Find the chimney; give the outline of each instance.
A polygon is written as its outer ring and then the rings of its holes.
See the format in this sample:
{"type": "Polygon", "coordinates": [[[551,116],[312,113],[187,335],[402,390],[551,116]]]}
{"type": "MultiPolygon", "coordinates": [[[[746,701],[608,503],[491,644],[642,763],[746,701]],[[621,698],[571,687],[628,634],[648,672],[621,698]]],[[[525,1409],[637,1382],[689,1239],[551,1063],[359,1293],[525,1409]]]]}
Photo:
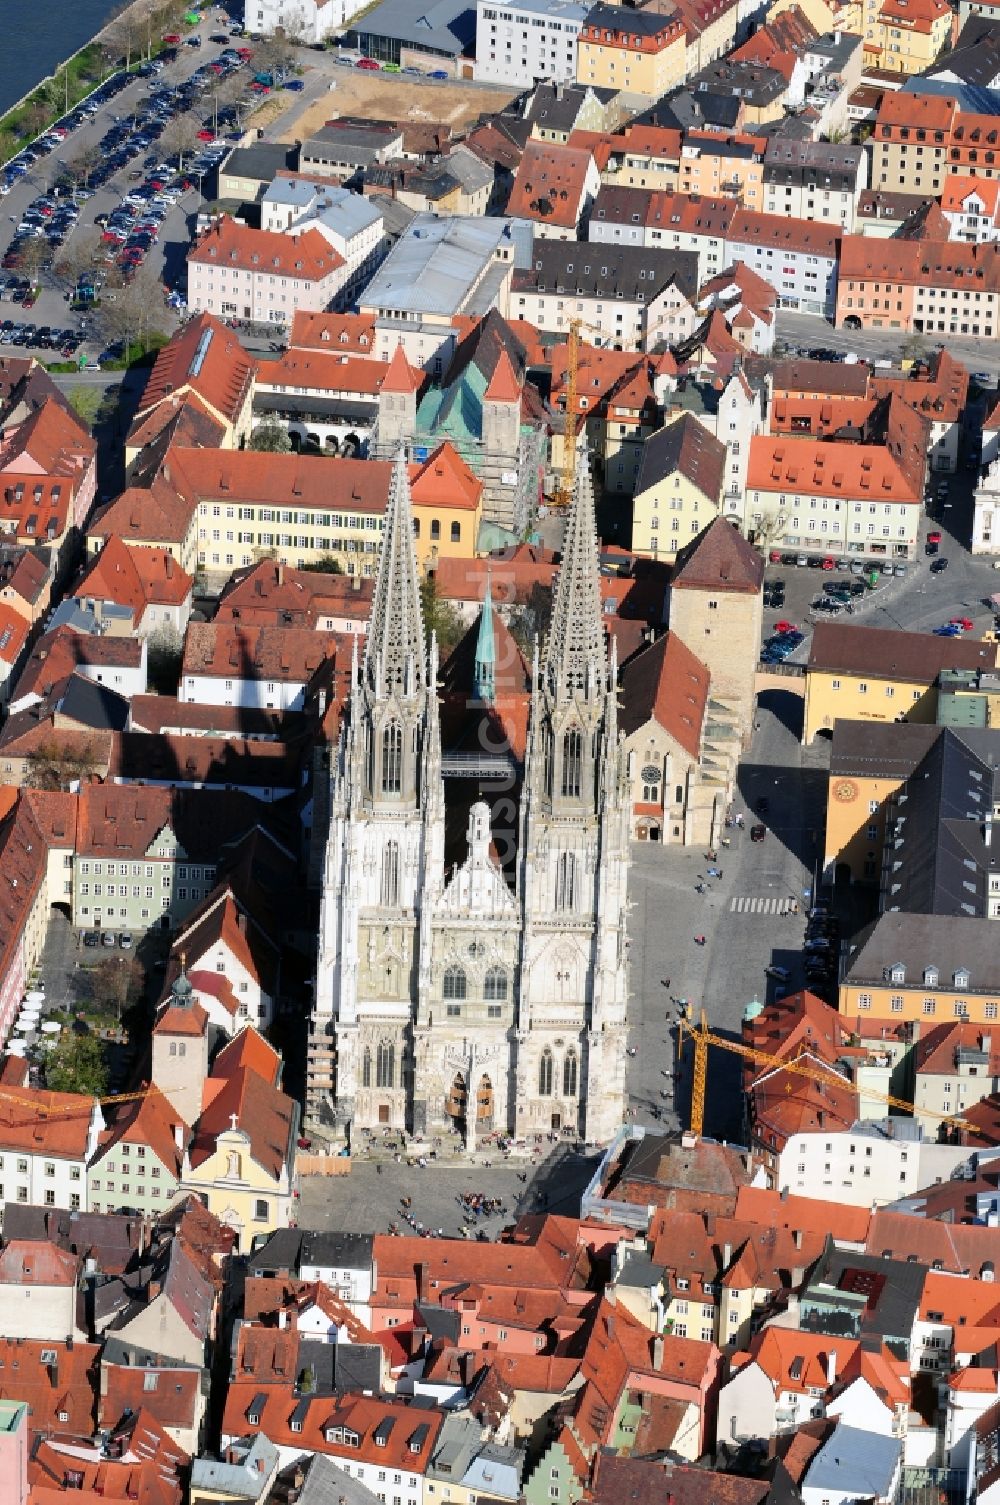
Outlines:
{"type": "Polygon", "coordinates": [[[984,821],[983,828],[983,836],[984,844],[987,848],[991,847],[992,829],[992,815],[987,815],[984,821]]]}
{"type": "Polygon", "coordinates": [[[564,96],[564,83],[561,81],[555,81],[554,87],[555,99],[560,102],[564,96]]]}
{"type": "Polygon", "coordinates": [[[238,930],[245,935],[247,931],[247,920],[245,912],[239,911],[237,917],[238,930]]]}
{"type": "Polygon", "coordinates": [[[180,1122],[173,1125],[174,1142],[176,1149],[183,1154],[184,1148],[184,1135],[183,1126],[180,1122]]]}
{"type": "Polygon", "coordinates": [[[805,1267],[797,1266],[790,1269],[790,1275],[791,1285],[793,1289],[798,1289],[803,1283],[805,1276],[805,1267]]]}
{"type": "Polygon", "coordinates": [[[732,1258],[732,1246],[731,1242],[727,1241],[723,1245],[722,1255],[723,1261],[723,1268],[727,1269],[731,1262],[732,1258]]]}
{"type": "Polygon", "coordinates": [[[417,1264],[416,1269],[416,1290],[417,1298],[420,1302],[426,1298],[430,1269],[428,1262],[425,1261],[417,1264]]]}
{"type": "Polygon", "coordinates": [[[173,572],[173,559],[171,554],[167,552],[164,558],[164,565],[165,575],[167,579],[171,579],[173,572]]]}
{"type": "Polygon", "coordinates": [[[653,1366],[654,1370],[659,1371],[662,1367],[664,1352],[664,1343],[663,1336],[658,1334],[654,1337],[653,1346],[653,1366]]]}
{"type": "Polygon", "coordinates": [[[288,1316],[287,1312],[283,1307],[278,1314],[278,1328],[283,1331],[287,1328],[288,1316]]]}
{"type": "Polygon", "coordinates": [[[793,1231],[793,1240],[796,1250],[801,1250],[803,1243],[803,1236],[801,1230],[797,1229],[793,1231]]]}
{"type": "Polygon", "coordinates": [[[827,1383],[829,1387],[835,1384],[837,1375],[837,1358],[836,1351],[832,1349],[827,1356],[827,1383]]]}
{"type": "Polygon", "coordinates": [[[283,585],[284,577],[284,564],[280,561],[277,565],[276,575],[277,581],[277,585],[279,586],[283,585]]]}

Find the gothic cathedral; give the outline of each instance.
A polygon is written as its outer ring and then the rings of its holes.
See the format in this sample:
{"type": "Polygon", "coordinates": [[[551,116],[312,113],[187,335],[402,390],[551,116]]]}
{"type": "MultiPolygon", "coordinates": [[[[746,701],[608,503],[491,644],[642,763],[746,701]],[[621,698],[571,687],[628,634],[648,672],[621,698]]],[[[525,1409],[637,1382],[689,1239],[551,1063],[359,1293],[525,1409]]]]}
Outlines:
{"type": "MultiPolygon", "coordinates": [[[[521,709],[527,725],[520,754],[489,752],[470,760],[452,751],[442,730],[437,646],[423,631],[406,461],[402,450],[396,458],[363,665],[352,665],[351,692],[331,777],[329,834],[325,853],[315,1003],[310,1033],[307,1113],[315,1123],[352,1138],[389,1127],[417,1137],[458,1136],[469,1150],[497,1131],[521,1137],[555,1130],[596,1143],[612,1137],[624,1114],[627,978],[628,787],[617,722],[616,663],[609,659],[602,626],[593,492],[588,466],[582,454],[544,654],[524,675],[521,709]],[[514,769],[515,798],[491,798],[491,765],[514,769]],[[449,862],[448,840],[462,843],[449,862]]],[[[467,700],[472,712],[492,715],[496,634],[505,631],[486,592],[467,700]]]]}

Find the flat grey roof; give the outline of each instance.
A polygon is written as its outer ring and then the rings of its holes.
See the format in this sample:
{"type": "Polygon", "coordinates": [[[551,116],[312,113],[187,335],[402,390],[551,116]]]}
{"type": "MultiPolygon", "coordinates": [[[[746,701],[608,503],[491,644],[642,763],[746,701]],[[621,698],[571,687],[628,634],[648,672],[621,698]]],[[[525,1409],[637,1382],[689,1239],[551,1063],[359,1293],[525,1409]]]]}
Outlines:
{"type": "Polygon", "coordinates": [[[897,1439],[850,1427],[841,1423],[830,1438],[814,1456],[802,1482],[808,1487],[859,1498],[881,1498],[889,1495],[899,1461],[902,1443],[897,1439]]]}
{"type": "Polygon", "coordinates": [[[420,214],[413,220],[358,300],[363,308],[388,308],[408,313],[457,313],[463,310],[465,302],[502,241],[512,239],[508,220],[420,214]]]}

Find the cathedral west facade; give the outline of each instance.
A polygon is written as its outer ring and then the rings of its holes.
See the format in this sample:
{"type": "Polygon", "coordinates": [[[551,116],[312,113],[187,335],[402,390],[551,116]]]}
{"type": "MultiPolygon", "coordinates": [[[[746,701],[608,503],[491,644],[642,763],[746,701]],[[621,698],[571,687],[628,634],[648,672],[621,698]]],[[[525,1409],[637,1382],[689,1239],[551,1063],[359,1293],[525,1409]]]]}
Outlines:
{"type": "MultiPolygon", "coordinates": [[[[307,1111],[313,1122],[348,1136],[390,1128],[426,1138],[457,1132],[470,1150],[496,1131],[522,1136],[558,1131],[594,1142],[611,1138],[624,1114],[627,976],[628,779],[618,728],[615,661],[609,661],[601,619],[593,493],[584,459],[569,519],[547,643],[523,679],[524,746],[473,758],[473,782],[452,777],[459,764],[443,738],[436,644],[424,638],[405,459],[401,451],[395,466],[363,664],[354,663],[350,698],[331,776],[330,823],[325,854],[315,1002],[310,1034],[307,1111]],[[490,761],[515,770],[514,797],[491,781],[490,761]],[[446,849],[457,830],[460,845],[454,862],[446,849]]],[[[482,719],[481,748],[496,747],[494,616],[487,598],[478,630],[475,667],[463,716],[482,719]]]]}

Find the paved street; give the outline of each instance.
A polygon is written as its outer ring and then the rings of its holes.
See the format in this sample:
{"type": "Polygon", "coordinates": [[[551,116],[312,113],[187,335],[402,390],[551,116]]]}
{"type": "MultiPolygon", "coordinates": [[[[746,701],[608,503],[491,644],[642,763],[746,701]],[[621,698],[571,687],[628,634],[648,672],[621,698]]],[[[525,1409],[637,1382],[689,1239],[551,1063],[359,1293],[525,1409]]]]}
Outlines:
{"type": "MultiPolygon", "coordinates": [[[[860,358],[898,360],[903,348],[912,337],[900,330],[862,331],[836,330],[823,316],[779,310],[776,329],[778,342],[803,347],[822,347],[856,353],[860,358]]],[[[995,340],[978,337],[948,335],[946,348],[974,371],[982,370],[1000,376],[1000,348],[995,340]]],[[[931,353],[943,343],[928,334],[925,341],[926,350],[931,353]]]]}
{"type": "MultiPolygon", "coordinates": [[[[799,744],[801,702],[781,693],[764,696],[753,745],[740,771],[738,809],[748,814],[744,830],[729,830],[732,846],[718,853],[722,882],[711,880],[708,895],[697,894],[695,886],[708,867],[703,853],[653,845],[634,848],[630,922],[631,1044],[638,1053],[629,1060],[629,1093],[637,1122],[649,1125],[687,1123],[689,1093],[686,1077],[675,1100],[671,1078],[675,1063],[677,1010],[670,997],[687,999],[695,1018],[703,1007],[714,1030],[738,1037],[744,1007],[751,999],[772,997],[764,970],[772,961],[790,968],[793,986],[801,981],[799,953],[803,935],[803,915],[782,914],[783,902],[811,887],[823,817],[827,743],[805,750],[799,744]],[[757,846],[749,841],[750,811],[762,794],[770,800],[767,839],[757,846]],[[707,937],[703,948],[693,941],[701,933],[707,937]]],[[[741,1127],[736,1058],[712,1052],[705,1131],[729,1138],[739,1137],[741,1127]]]]}

